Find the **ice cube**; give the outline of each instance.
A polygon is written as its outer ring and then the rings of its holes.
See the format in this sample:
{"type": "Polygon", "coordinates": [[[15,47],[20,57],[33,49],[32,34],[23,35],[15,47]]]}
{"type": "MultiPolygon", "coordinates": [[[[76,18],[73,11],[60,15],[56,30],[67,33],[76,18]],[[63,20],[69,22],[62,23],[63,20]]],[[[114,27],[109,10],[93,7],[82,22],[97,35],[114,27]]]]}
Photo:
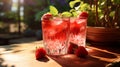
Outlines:
{"type": "Polygon", "coordinates": [[[77,20],[77,24],[84,23],[86,22],[86,19],[77,19],[76,22],[77,20]]]}
{"type": "Polygon", "coordinates": [[[76,22],[76,18],[70,18],[70,23],[72,23],[76,22]]]}
{"type": "Polygon", "coordinates": [[[57,33],[55,29],[53,28],[49,28],[47,31],[49,32],[49,36],[53,36],[57,33]]]}
{"type": "Polygon", "coordinates": [[[55,17],[54,19],[53,17],[52,24],[54,25],[58,25],[62,23],[62,19],[57,17],[55,17]]]}

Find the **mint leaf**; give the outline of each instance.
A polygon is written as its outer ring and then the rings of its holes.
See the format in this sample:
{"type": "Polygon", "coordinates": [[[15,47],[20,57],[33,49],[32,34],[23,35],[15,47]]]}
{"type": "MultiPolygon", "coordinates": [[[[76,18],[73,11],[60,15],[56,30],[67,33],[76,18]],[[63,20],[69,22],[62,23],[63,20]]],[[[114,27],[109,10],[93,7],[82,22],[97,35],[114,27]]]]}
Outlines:
{"type": "Polygon", "coordinates": [[[54,16],[58,15],[58,11],[55,7],[51,5],[49,8],[50,9],[50,13],[54,16]]]}
{"type": "Polygon", "coordinates": [[[76,17],[79,15],[77,12],[72,12],[73,16],[76,17]]]}
{"type": "Polygon", "coordinates": [[[76,10],[75,9],[71,9],[70,12],[71,12],[73,17],[76,17],[78,14],[76,10]]]}
{"type": "Polygon", "coordinates": [[[71,13],[66,11],[67,12],[63,12],[62,15],[64,17],[71,17],[73,15],[71,13]]]}
{"type": "Polygon", "coordinates": [[[69,4],[71,8],[73,8],[75,4],[74,0],[73,2],[72,0],[69,4]]]}
{"type": "Polygon", "coordinates": [[[76,10],[75,9],[71,9],[70,12],[75,12],[76,10]]]}
{"type": "Polygon", "coordinates": [[[75,1],[70,1],[69,6],[72,8],[74,8],[75,4],[81,1],[79,0],[73,0],[75,1]]]}

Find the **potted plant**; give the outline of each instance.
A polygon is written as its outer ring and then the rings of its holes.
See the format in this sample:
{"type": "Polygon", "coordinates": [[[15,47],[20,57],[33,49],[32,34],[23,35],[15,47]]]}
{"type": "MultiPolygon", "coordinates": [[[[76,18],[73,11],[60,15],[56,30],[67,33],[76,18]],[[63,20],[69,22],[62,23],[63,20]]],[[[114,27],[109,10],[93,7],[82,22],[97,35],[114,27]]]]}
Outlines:
{"type": "Polygon", "coordinates": [[[74,0],[73,2],[72,0],[70,4],[74,5],[77,4],[77,9],[81,11],[87,11],[89,14],[88,20],[87,33],[87,41],[91,43],[98,44],[107,44],[120,43],[120,18],[119,20],[120,14],[120,1],[118,0],[74,0]]]}

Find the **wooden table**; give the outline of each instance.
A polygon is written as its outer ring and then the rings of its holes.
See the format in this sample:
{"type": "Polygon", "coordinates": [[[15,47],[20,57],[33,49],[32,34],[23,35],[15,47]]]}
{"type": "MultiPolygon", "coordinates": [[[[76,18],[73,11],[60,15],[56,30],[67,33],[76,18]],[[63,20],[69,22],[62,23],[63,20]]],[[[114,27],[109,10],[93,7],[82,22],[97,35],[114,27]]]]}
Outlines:
{"type": "Polygon", "coordinates": [[[70,54],[62,56],[47,56],[47,58],[40,60],[41,61],[35,60],[35,47],[38,46],[43,46],[43,42],[41,41],[34,41],[36,42],[23,43],[19,44],[15,44],[3,46],[0,46],[0,67],[5,67],[3,66],[12,67],[105,67],[107,64],[116,60],[119,60],[120,56],[120,52],[118,51],[120,51],[119,47],[111,47],[113,48],[109,47],[99,46],[100,47],[96,46],[87,46],[87,48],[89,52],[89,56],[86,58],[81,58],[74,56],[76,55],[70,54]]]}

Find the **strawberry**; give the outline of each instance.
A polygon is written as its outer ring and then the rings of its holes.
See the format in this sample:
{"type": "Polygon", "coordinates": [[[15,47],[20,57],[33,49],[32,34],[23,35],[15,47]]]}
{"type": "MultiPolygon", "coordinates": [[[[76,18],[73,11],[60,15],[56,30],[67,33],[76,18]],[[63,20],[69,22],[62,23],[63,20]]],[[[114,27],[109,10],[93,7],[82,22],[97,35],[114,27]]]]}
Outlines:
{"type": "Polygon", "coordinates": [[[73,46],[71,44],[68,48],[68,54],[74,54],[73,46]]]}
{"type": "Polygon", "coordinates": [[[52,14],[51,13],[47,13],[43,15],[42,18],[43,21],[48,20],[51,18],[52,18],[52,14]]]}
{"type": "Polygon", "coordinates": [[[43,48],[39,48],[37,49],[36,50],[36,54],[35,52],[36,60],[38,60],[45,57],[46,53],[45,49],[43,48]]]}
{"type": "Polygon", "coordinates": [[[52,14],[51,13],[47,13],[43,15],[41,19],[42,21],[42,27],[46,29],[50,27],[51,27],[51,20],[50,19],[52,18],[52,14]]]}
{"type": "Polygon", "coordinates": [[[78,45],[71,42],[70,43],[70,44],[68,48],[68,54],[74,54],[75,51],[78,47],[78,45]]]}
{"type": "Polygon", "coordinates": [[[86,12],[82,12],[81,14],[80,12],[79,18],[88,18],[88,13],[86,12]]]}
{"type": "Polygon", "coordinates": [[[75,52],[76,56],[81,57],[86,57],[88,55],[88,51],[84,48],[86,47],[80,46],[79,45],[78,50],[77,48],[75,52]]]}

